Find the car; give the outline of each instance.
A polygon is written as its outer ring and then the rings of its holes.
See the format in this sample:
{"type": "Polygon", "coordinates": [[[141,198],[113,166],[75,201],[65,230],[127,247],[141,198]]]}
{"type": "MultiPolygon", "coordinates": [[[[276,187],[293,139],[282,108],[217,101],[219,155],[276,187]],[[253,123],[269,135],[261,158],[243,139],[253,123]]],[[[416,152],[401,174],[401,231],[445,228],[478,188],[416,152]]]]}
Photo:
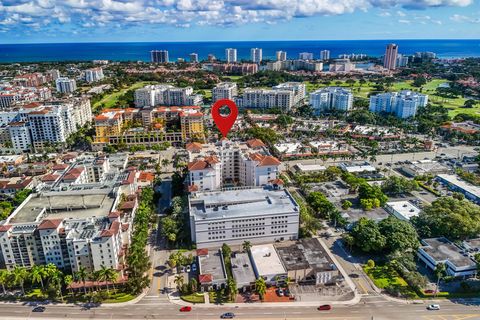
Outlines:
{"type": "Polygon", "coordinates": [[[317,310],[322,311],[327,311],[332,309],[332,306],[330,305],[322,305],[318,307],[317,310]]]}
{"type": "Polygon", "coordinates": [[[193,309],[189,306],[184,306],[182,307],[181,307],[179,311],[182,312],[189,312],[193,309]]]}
{"type": "Polygon", "coordinates": [[[235,318],[235,314],[231,312],[228,312],[223,314],[219,317],[222,319],[231,319],[235,318]]]}
{"type": "Polygon", "coordinates": [[[440,305],[436,304],[432,304],[428,306],[427,309],[428,310],[440,310],[440,305]]]}
{"type": "Polygon", "coordinates": [[[283,295],[284,297],[284,293],[282,289],[280,287],[277,291],[278,296],[282,297],[283,295]]]}
{"type": "Polygon", "coordinates": [[[434,292],[434,290],[430,289],[424,290],[424,293],[427,294],[433,294],[434,292]]]}
{"type": "Polygon", "coordinates": [[[186,267],[186,272],[190,273],[189,272],[191,271],[191,267],[189,266],[186,267]]]}
{"type": "Polygon", "coordinates": [[[353,273],[349,275],[351,278],[358,278],[361,276],[359,274],[353,273]]]}
{"type": "Polygon", "coordinates": [[[181,270],[182,274],[183,273],[187,270],[186,269],[183,265],[180,270],[181,270]]]}
{"type": "Polygon", "coordinates": [[[191,270],[194,272],[196,272],[197,271],[197,267],[195,263],[194,262],[191,266],[191,270]]]}
{"type": "Polygon", "coordinates": [[[32,312],[44,312],[46,308],[43,306],[38,306],[34,308],[33,307],[32,312]]]}
{"type": "Polygon", "coordinates": [[[290,295],[290,291],[287,289],[285,289],[284,292],[284,296],[289,297],[290,295]]]}

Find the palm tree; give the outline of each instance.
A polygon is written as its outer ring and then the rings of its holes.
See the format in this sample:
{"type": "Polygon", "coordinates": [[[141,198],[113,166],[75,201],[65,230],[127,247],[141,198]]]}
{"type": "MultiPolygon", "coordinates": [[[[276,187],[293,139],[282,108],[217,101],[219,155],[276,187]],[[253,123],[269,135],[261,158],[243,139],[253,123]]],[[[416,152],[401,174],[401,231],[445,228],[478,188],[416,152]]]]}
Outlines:
{"type": "Polygon", "coordinates": [[[184,279],[183,275],[177,274],[175,277],[174,282],[177,286],[178,290],[181,291],[181,289],[184,283],[184,279]]]}
{"type": "Polygon", "coordinates": [[[115,284],[117,280],[118,276],[118,274],[116,270],[112,268],[109,268],[106,272],[106,280],[111,283],[112,283],[113,288],[115,291],[115,284]]]}
{"type": "Polygon", "coordinates": [[[245,252],[249,252],[252,246],[251,242],[249,241],[244,241],[243,244],[243,249],[245,252]]]}
{"type": "Polygon", "coordinates": [[[63,275],[61,271],[56,271],[51,277],[51,283],[56,287],[57,291],[60,295],[62,301],[64,300],[63,297],[62,289],[63,279],[63,275]]]}
{"type": "MultiPolygon", "coordinates": [[[[64,282],[66,287],[68,287],[73,283],[73,279],[74,280],[72,275],[66,275],[64,278],[64,282]]],[[[71,294],[73,297],[73,292],[72,288],[69,288],[71,294]]]]}
{"type": "Polygon", "coordinates": [[[26,279],[28,275],[27,270],[23,267],[15,266],[15,267],[12,273],[13,278],[13,282],[17,285],[20,285],[22,290],[22,294],[25,295],[24,285],[25,279],[26,279]]]}
{"type": "Polygon", "coordinates": [[[79,270],[77,272],[76,271],[74,275],[77,281],[81,281],[83,284],[84,292],[85,296],[87,294],[86,287],[86,282],[88,278],[88,273],[85,267],[84,266],[80,266],[79,270]]]}
{"type": "Polygon", "coordinates": [[[437,294],[439,290],[439,285],[441,278],[443,278],[446,274],[446,265],[443,263],[438,263],[435,268],[434,272],[437,278],[436,288],[434,297],[436,297],[437,294]]]}
{"type": "Polygon", "coordinates": [[[99,271],[95,271],[90,274],[90,278],[93,282],[94,290],[96,291],[97,289],[98,291],[99,283],[101,280],[102,279],[101,270],[97,270],[99,271]]]}
{"type": "Polygon", "coordinates": [[[108,268],[103,265],[102,265],[100,270],[98,270],[98,280],[100,281],[104,281],[106,285],[107,289],[107,292],[109,292],[108,278],[109,268],[108,268]]]}
{"type": "Polygon", "coordinates": [[[231,277],[229,277],[227,281],[227,286],[229,294],[229,300],[231,301],[235,301],[236,296],[237,292],[237,285],[235,279],[234,279],[231,277]]]}
{"type": "Polygon", "coordinates": [[[260,277],[255,281],[255,289],[256,291],[259,295],[261,300],[263,301],[264,297],[267,287],[264,278],[260,277]]]}
{"type": "Polygon", "coordinates": [[[44,268],[43,266],[35,265],[30,269],[30,276],[32,283],[32,284],[39,283],[41,284],[42,290],[43,292],[44,288],[43,278],[45,274],[44,268]]]}
{"type": "Polygon", "coordinates": [[[8,270],[4,269],[0,270],[0,284],[2,285],[3,293],[4,295],[6,292],[5,286],[8,282],[9,277],[10,279],[10,272],[8,270]]]}
{"type": "Polygon", "coordinates": [[[191,278],[189,283],[190,291],[193,293],[197,292],[197,288],[198,284],[197,280],[195,278],[191,278]]]}

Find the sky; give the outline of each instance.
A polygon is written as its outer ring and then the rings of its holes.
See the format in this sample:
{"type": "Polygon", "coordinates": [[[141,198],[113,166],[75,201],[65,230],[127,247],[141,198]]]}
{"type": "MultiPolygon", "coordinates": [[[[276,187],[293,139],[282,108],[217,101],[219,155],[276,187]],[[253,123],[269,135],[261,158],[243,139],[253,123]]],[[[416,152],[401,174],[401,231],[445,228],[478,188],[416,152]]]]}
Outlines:
{"type": "Polygon", "coordinates": [[[50,43],[71,42],[214,41],[285,40],[415,39],[480,39],[480,0],[129,0],[0,0],[0,43],[50,43]]]}

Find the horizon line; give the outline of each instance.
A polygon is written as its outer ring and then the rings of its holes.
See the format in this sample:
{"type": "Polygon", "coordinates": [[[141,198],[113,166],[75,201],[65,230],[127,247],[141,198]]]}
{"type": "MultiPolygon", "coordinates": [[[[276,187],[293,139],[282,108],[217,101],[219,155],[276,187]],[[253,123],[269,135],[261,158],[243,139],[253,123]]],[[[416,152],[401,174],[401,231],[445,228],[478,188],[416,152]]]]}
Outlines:
{"type": "Polygon", "coordinates": [[[239,42],[237,43],[248,42],[313,42],[336,41],[436,41],[440,40],[447,41],[480,41],[480,38],[407,38],[396,38],[398,39],[389,38],[387,39],[298,39],[276,40],[197,40],[175,41],[86,41],[64,42],[20,42],[0,43],[0,45],[19,45],[52,44],[86,44],[109,43],[115,44],[116,43],[218,43],[227,42],[232,43],[239,42]]]}

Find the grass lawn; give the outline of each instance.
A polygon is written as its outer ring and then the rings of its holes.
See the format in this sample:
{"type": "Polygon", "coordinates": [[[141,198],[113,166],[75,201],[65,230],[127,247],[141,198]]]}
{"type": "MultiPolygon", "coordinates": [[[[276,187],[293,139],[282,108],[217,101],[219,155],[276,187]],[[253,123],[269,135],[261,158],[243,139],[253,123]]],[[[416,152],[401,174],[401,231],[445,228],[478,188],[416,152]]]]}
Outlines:
{"type": "Polygon", "coordinates": [[[203,303],[205,302],[203,293],[195,293],[193,294],[187,295],[183,295],[182,294],[181,299],[187,302],[194,303],[203,303]]]}
{"type": "Polygon", "coordinates": [[[114,294],[111,294],[110,297],[102,301],[102,303],[120,303],[129,301],[135,298],[136,296],[126,293],[118,293],[114,294]]]}
{"type": "Polygon", "coordinates": [[[385,289],[390,288],[388,289],[394,288],[398,289],[398,292],[407,297],[412,298],[418,298],[418,295],[395,270],[386,266],[376,266],[370,269],[367,265],[362,268],[365,272],[378,288],[385,289]]]}
{"type": "Polygon", "coordinates": [[[234,81],[238,80],[244,76],[222,76],[222,78],[228,78],[229,80],[234,81]]]}
{"type": "Polygon", "coordinates": [[[95,110],[100,107],[100,105],[104,104],[106,108],[110,108],[114,106],[121,96],[123,96],[127,91],[137,89],[142,87],[152,82],[145,81],[141,81],[143,82],[138,82],[133,84],[130,86],[117,91],[115,91],[110,94],[105,95],[101,100],[97,102],[93,105],[93,109],[95,110]]]}
{"type": "Polygon", "coordinates": [[[28,299],[33,299],[33,300],[37,299],[41,300],[49,298],[48,297],[46,294],[42,293],[41,289],[39,288],[37,288],[25,293],[25,298],[28,299]]]}

